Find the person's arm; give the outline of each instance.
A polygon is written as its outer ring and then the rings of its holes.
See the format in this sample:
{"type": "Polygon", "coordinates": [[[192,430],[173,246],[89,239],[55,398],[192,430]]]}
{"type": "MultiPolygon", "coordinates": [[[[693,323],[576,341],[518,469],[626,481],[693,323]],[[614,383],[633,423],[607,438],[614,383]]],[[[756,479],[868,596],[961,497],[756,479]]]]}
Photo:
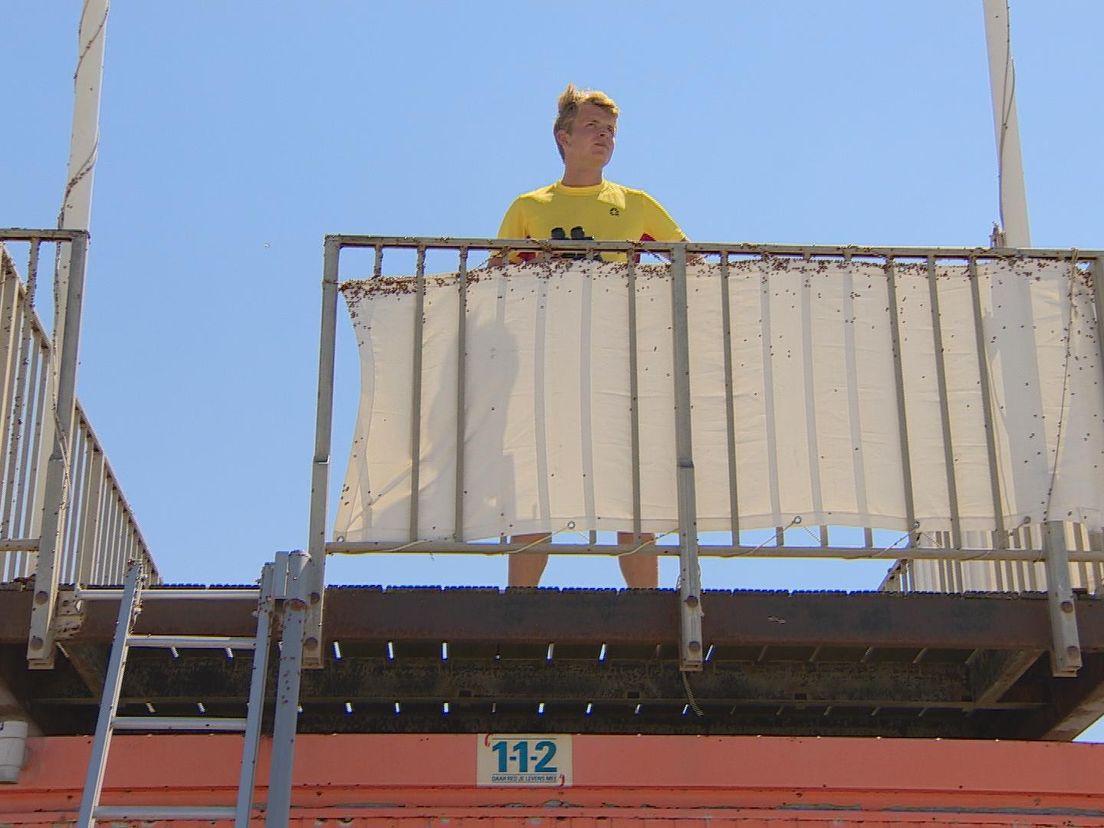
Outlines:
{"type": "MultiPolygon", "coordinates": [[[[688,237],[662,205],[655,199],[647,193],[642,193],[644,201],[645,221],[645,230],[648,240],[668,242],[689,241],[688,237]]],[[[697,263],[703,260],[699,254],[688,254],[687,263],[697,263]]]]}
{"type": "MultiPolygon", "coordinates": [[[[506,212],[501,223],[496,239],[513,239],[528,238],[528,233],[524,219],[524,215],[520,199],[515,199],[506,212]]],[[[504,265],[507,257],[500,252],[489,259],[488,266],[497,267],[504,265]]],[[[511,264],[522,260],[513,252],[509,258],[511,264]]]]}

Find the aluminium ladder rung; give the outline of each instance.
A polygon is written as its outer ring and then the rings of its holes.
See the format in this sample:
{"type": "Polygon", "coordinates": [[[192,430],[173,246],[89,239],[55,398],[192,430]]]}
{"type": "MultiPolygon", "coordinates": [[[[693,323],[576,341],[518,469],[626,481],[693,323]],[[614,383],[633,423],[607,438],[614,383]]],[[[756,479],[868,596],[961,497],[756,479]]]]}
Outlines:
{"type": "Polygon", "coordinates": [[[128,647],[151,648],[211,649],[254,650],[256,646],[255,638],[216,636],[161,635],[131,634],[126,638],[128,647]]]}
{"type": "Polygon", "coordinates": [[[176,819],[220,820],[233,819],[236,815],[236,809],[232,806],[99,806],[94,813],[94,818],[98,820],[143,820],[176,819]]]}
{"type": "Polygon", "coordinates": [[[244,732],[247,724],[247,718],[176,717],[146,716],[117,716],[111,719],[112,730],[169,731],[199,731],[244,732]]]}

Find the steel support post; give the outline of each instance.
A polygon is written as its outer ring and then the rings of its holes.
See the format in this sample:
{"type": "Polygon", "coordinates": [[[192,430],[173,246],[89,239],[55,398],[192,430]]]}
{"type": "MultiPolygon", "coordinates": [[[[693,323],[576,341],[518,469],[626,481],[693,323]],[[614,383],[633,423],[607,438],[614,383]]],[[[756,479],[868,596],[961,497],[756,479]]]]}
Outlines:
{"type": "Polygon", "coordinates": [[[55,295],[55,320],[63,320],[55,330],[54,366],[58,375],[53,383],[53,436],[51,453],[47,465],[41,525],[41,538],[36,563],[33,602],[27,655],[30,669],[52,669],[55,655],[53,626],[63,542],[75,404],[75,389],[88,233],[74,233],[70,246],[70,270],[64,295],[55,295]]]}
{"type": "Polygon", "coordinates": [[[304,636],[308,614],[310,593],[317,576],[310,571],[312,560],[308,554],[301,552],[279,553],[276,558],[274,577],[274,596],[283,598],[283,631],[280,648],[279,672],[277,685],[266,819],[266,828],[283,828],[288,825],[292,784],[293,761],[298,712],[301,671],[304,659],[304,636]]]}
{"type": "Polygon", "coordinates": [[[1071,585],[1069,557],[1065,534],[1065,524],[1060,521],[1045,521],[1043,528],[1048,603],[1052,637],[1051,657],[1052,675],[1057,676],[1075,677],[1082,665],[1082,659],[1076,618],[1074,597],[1071,585]]]}
{"type": "Polygon", "coordinates": [[[673,352],[677,469],[677,487],[680,548],[680,669],[687,671],[700,671],[703,666],[701,588],[697,537],[696,500],[692,443],[689,335],[687,296],[686,247],[681,244],[674,247],[671,267],[673,352]]]}
{"type": "Polygon", "coordinates": [[[309,525],[308,551],[312,564],[310,574],[313,580],[308,591],[309,607],[305,623],[305,637],[303,663],[305,668],[318,669],[322,667],[322,633],[328,489],[331,446],[336,327],[340,242],[337,238],[327,236],[324,247],[324,264],[316,421],[316,439],[312,470],[312,482],[309,525]]]}

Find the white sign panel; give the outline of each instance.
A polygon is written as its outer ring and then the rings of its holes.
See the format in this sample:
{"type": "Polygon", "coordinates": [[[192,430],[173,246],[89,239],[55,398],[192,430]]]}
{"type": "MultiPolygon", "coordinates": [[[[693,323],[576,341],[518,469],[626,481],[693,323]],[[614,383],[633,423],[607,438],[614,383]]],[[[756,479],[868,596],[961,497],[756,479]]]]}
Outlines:
{"type": "Polygon", "coordinates": [[[571,735],[493,734],[478,734],[477,739],[477,786],[567,787],[572,785],[572,739],[571,735]]]}

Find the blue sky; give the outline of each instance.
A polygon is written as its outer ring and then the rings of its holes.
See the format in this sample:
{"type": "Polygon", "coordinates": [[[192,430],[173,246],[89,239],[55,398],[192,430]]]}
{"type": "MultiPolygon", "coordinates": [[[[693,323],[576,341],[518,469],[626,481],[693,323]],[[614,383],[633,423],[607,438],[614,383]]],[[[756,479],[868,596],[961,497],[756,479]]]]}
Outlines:
{"type": "MultiPolygon", "coordinates": [[[[705,241],[984,246],[997,213],[996,163],[981,1],[888,3],[881,0],[689,3],[677,16],[660,3],[500,3],[218,2],[160,3],[114,0],[109,21],[79,391],[167,581],[248,584],[277,550],[304,547],[313,438],[322,237],[327,233],[491,236],[513,195],[556,180],[561,170],[551,136],[556,96],[568,81],[608,91],[622,107],[618,148],[607,175],[655,194],[693,238],[705,241]]],[[[1094,0],[1012,3],[1017,92],[1033,243],[1039,247],[1102,248],[1101,218],[1104,63],[1098,57],[1104,5],[1094,0]]],[[[4,123],[0,136],[0,226],[54,226],[65,178],[80,1],[4,0],[0,77],[5,78],[4,123]]],[[[703,577],[706,587],[876,588],[886,564],[711,562],[703,577]]],[[[360,583],[505,583],[502,559],[399,558],[333,561],[331,580],[360,583]]],[[[354,344],[343,331],[339,359],[333,487],[342,473],[357,395],[354,344]]],[[[620,582],[614,562],[554,559],[544,583],[615,586],[620,582]]],[[[663,585],[674,584],[673,561],[663,569],[663,585]]]]}

